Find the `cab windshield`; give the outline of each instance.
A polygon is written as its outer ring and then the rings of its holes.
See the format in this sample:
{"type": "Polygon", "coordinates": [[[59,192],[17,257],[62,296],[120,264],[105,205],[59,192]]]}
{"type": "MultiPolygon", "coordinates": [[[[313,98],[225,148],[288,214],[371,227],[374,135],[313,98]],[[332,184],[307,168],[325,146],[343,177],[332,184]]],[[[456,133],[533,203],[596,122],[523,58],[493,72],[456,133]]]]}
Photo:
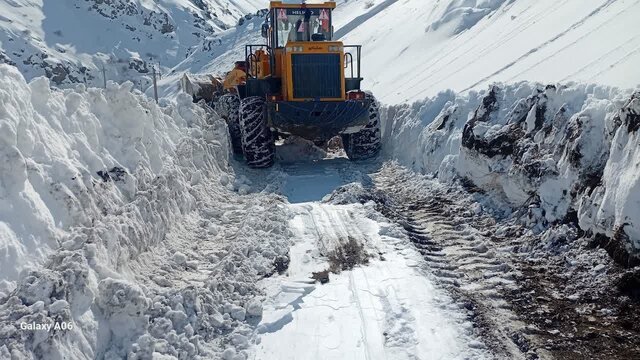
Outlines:
{"type": "Polygon", "coordinates": [[[284,47],[288,41],[294,41],[331,40],[331,9],[315,9],[275,9],[276,39],[277,47],[284,47]]]}

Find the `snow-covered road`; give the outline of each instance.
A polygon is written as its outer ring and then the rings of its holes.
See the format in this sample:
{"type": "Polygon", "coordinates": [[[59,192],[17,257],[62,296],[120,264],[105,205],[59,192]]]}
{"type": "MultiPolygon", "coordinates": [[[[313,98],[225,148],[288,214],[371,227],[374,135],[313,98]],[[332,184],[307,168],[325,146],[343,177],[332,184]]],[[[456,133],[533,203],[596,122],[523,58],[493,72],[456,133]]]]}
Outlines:
{"type": "Polygon", "coordinates": [[[466,312],[441,289],[437,287],[421,256],[412,246],[403,230],[375,211],[375,203],[332,204],[326,195],[351,180],[368,178],[366,172],[376,165],[368,164],[356,166],[341,158],[333,158],[311,164],[283,166],[284,180],[281,190],[293,204],[289,205],[291,214],[289,224],[293,237],[288,270],[282,275],[264,279],[260,285],[266,290],[263,319],[257,329],[260,339],[253,355],[255,359],[456,359],[470,358],[480,359],[489,357],[485,345],[473,335],[473,324],[467,320],[466,312]],[[349,271],[349,265],[335,264],[335,249],[348,249],[344,252],[362,261],[349,271]],[[329,269],[327,283],[323,284],[313,279],[323,277],[323,272],[329,269]],[[360,252],[366,254],[366,260],[355,253],[360,252]],[[354,241],[363,247],[352,246],[354,241]]]}

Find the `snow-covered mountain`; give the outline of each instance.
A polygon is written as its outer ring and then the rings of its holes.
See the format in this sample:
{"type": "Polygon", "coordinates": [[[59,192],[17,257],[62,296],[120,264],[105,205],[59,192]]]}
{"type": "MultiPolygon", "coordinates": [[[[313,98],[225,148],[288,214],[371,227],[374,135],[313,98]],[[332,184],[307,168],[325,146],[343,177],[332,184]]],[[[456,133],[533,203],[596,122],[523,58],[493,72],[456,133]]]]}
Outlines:
{"type": "MultiPolygon", "coordinates": [[[[362,65],[366,88],[374,92],[381,101],[391,104],[415,101],[449,88],[459,92],[484,88],[493,81],[513,82],[521,80],[548,82],[576,81],[631,88],[640,84],[640,74],[633,66],[640,58],[640,31],[633,20],[640,9],[640,4],[631,0],[558,1],[466,0],[338,0],[334,18],[335,35],[347,44],[364,44],[362,65]]],[[[161,94],[175,96],[179,77],[185,72],[221,74],[229,70],[230,63],[244,56],[244,43],[260,41],[258,17],[236,28],[239,17],[269,6],[266,0],[199,0],[125,1],[69,0],[54,2],[13,0],[0,3],[3,16],[0,22],[0,60],[19,67],[27,79],[40,75],[49,76],[54,84],[85,82],[91,85],[101,85],[103,65],[110,80],[131,80],[144,90],[148,87],[151,64],[160,65],[163,77],[161,94]]]]}
{"type": "Polygon", "coordinates": [[[92,85],[102,85],[102,67],[107,71],[107,80],[140,82],[151,70],[151,66],[172,67],[195,50],[206,47],[211,37],[224,30],[236,25],[241,17],[265,6],[266,0],[157,0],[62,0],[58,1],[30,0],[7,0],[0,3],[0,61],[17,66],[28,80],[36,76],[47,75],[55,85],[83,82],[92,85]]]}
{"type": "Polygon", "coordinates": [[[463,92],[472,89],[483,89],[493,81],[512,82],[523,80],[555,83],[574,81],[632,88],[640,85],[640,72],[636,66],[640,61],[640,28],[637,24],[640,3],[632,0],[577,0],[561,1],[553,0],[531,1],[497,0],[368,0],[364,1],[340,0],[335,15],[335,33],[347,43],[363,45],[363,58],[364,84],[385,103],[413,102],[447,89],[463,92]]]}
{"type": "MultiPolygon", "coordinates": [[[[495,81],[510,83],[520,81],[592,83],[632,89],[640,84],[640,73],[635,65],[640,59],[640,30],[635,21],[640,10],[640,3],[630,0],[557,1],[469,0],[338,0],[333,19],[335,37],[349,44],[363,44],[362,67],[365,88],[372,91],[385,104],[396,104],[420,100],[447,89],[463,93],[473,89],[483,89],[495,81]]],[[[188,57],[171,69],[172,76],[162,81],[163,93],[173,97],[179,90],[176,84],[181,74],[188,72],[220,75],[229,70],[232,63],[244,56],[244,44],[264,42],[259,33],[260,18],[256,17],[242,26],[222,32],[204,49],[196,49],[188,57]]]]}

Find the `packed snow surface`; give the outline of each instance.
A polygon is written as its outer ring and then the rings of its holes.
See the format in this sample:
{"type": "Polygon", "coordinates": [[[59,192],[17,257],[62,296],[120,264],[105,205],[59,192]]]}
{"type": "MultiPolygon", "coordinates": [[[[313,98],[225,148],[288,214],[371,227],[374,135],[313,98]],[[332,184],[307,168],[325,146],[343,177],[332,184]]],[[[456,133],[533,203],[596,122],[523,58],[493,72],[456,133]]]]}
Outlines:
{"type": "MultiPolygon", "coordinates": [[[[311,157],[299,157],[297,163],[283,164],[280,188],[289,201],[291,239],[290,262],[285,273],[260,281],[266,292],[262,318],[256,330],[260,337],[252,358],[259,359],[421,359],[440,358],[445,359],[490,358],[485,345],[477,337],[462,305],[455,302],[436,284],[422,257],[411,245],[404,231],[376,211],[374,202],[360,203],[356,194],[348,190],[362,191],[362,183],[368,183],[368,172],[378,168],[375,163],[353,167],[345,158],[331,158],[310,162],[311,157]],[[333,253],[338,249],[348,248],[353,250],[360,246],[363,262],[353,267],[335,263],[333,253]],[[326,281],[312,280],[325,271],[326,281]],[[347,191],[333,192],[344,187],[347,191]]],[[[284,150],[296,152],[304,147],[291,147],[284,150]]]]}
{"type": "Polygon", "coordinates": [[[305,359],[402,359],[421,358],[463,359],[471,356],[476,359],[487,358],[482,352],[483,345],[471,336],[471,324],[464,319],[463,313],[441,290],[436,288],[427,274],[421,267],[420,255],[408,247],[401,232],[391,224],[377,222],[367,217],[366,212],[375,213],[368,206],[306,203],[292,206],[295,216],[291,222],[295,242],[291,249],[291,263],[285,279],[276,278],[266,281],[268,299],[265,303],[265,313],[258,331],[264,333],[256,351],[255,359],[299,359],[302,353],[305,359]],[[329,282],[325,284],[309,283],[311,273],[326,270],[329,266],[322,256],[352,237],[365,243],[366,251],[376,254],[369,264],[338,274],[329,274],[329,282]]]}

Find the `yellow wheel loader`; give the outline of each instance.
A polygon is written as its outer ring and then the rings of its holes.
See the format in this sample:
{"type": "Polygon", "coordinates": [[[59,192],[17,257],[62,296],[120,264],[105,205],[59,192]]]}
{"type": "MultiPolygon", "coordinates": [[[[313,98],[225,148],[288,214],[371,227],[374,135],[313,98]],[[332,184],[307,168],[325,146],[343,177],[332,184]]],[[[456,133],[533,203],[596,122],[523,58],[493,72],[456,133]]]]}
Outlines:
{"type": "MultiPolygon", "coordinates": [[[[237,95],[224,95],[240,97],[238,115],[233,114],[227,117],[232,123],[236,118],[238,123],[229,125],[240,138],[231,140],[240,145],[248,165],[257,168],[269,167],[275,162],[275,134],[295,135],[321,144],[337,135],[341,136],[347,156],[353,160],[369,158],[377,154],[380,147],[380,128],[377,103],[371,94],[361,91],[360,61],[361,45],[346,45],[333,39],[332,11],[336,8],[335,2],[308,4],[289,1],[270,1],[270,8],[261,29],[265,44],[246,44],[245,52],[247,71],[246,83],[238,86],[237,95]]],[[[230,99],[221,99],[224,104],[235,103],[230,99]]]]}

